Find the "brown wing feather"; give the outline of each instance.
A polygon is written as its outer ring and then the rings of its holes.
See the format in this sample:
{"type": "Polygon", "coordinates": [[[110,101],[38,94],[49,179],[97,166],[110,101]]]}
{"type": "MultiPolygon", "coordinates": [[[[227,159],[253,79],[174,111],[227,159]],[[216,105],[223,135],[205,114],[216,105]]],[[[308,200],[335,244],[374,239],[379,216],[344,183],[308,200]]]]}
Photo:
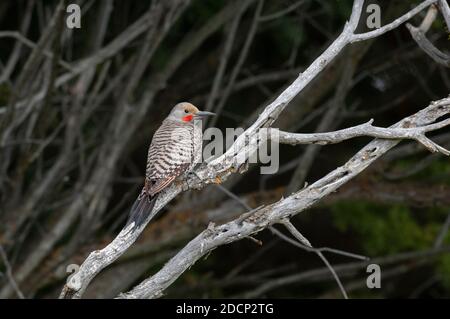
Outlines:
{"type": "Polygon", "coordinates": [[[161,191],[171,183],[176,177],[177,176],[172,176],[162,179],[160,179],[150,187],[149,191],[148,191],[151,196],[153,196],[161,191]]]}
{"type": "Polygon", "coordinates": [[[178,177],[184,173],[189,166],[191,164],[185,163],[187,164],[182,164],[177,167],[176,167],[171,176],[169,176],[165,178],[154,180],[150,187],[149,186],[148,193],[152,196],[153,196],[161,191],[168,186],[178,177]]]}

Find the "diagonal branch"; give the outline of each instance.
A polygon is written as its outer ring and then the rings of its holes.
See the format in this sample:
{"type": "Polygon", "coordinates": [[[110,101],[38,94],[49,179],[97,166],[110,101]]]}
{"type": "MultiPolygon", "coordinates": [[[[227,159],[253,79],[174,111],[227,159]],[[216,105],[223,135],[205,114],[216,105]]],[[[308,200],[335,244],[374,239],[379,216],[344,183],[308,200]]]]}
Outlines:
{"type": "MultiPolygon", "coordinates": [[[[329,248],[314,248],[311,244],[293,225],[289,220],[285,220],[281,222],[298,241],[293,240],[285,235],[274,227],[273,226],[269,227],[271,232],[285,241],[307,251],[316,253],[330,270],[338,285],[345,299],[348,299],[348,296],[339,278],[333,268],[329,262],[322,253],[323,250],[327,250],[329,248]]],[[[243,201],[237,196],[222,186],[220,185],[216,185],[229,196],[238,202],[248,210],[250,211],[251,207],[243,201]]],[[[366,257],[346,252],[341,252],[340,250],[330,249],[329,251],[335,252],[339,254],[345,255],[353,258],[366,260],[368,258],[366,257]]]]}

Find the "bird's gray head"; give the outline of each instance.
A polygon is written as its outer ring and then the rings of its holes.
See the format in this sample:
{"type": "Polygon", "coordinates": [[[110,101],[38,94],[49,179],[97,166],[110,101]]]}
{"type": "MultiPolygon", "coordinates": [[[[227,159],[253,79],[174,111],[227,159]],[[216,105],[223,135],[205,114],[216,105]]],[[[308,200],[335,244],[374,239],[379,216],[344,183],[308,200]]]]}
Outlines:
{"type": "Polygon", "coordinates": [[[168,117],[171,120],[177,121],[185,123],[193,123],[195,119],[199,119],[207,116],[214,115],[214,113],[204,111],[200,111],[197,107],[190,103],[186,102],[182,102],[175,105],[168,117]]]}

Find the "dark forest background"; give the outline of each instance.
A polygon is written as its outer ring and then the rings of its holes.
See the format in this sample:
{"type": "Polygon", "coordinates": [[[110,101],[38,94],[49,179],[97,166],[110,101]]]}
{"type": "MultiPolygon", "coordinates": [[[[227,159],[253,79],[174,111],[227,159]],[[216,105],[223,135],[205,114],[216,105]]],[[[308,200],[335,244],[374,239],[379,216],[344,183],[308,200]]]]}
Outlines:
{"type": "MultiPolygon", "coordinates": [[[[0,298],[18,298],[20,293],[29,298],[56,298],[68,275],[65,268],[70,264],[81,264],[89,253],[108,244],[124,225],[131,205],[142,187],[147,151],[153,133],[175,103],[188,100],[202,109],[220,113],[214,125],[224,130],[228,127],[245,127],[338,36],[351,12],[352,0],[262,0],[78,1],[82,9],[81,29],[68,29],[65,25],[66,13],[56,10],[59,1],[23,1],[1,0],[0,5],[0,128],[1,140],[0,179],[0,298]],[[14,278],[18,288],[11,287],[10,275],[14,278]],[[225,59],[222,76],[217,76],[225,59]]],[[[369,257],[382,268],[382,289],[367,289],[365,262],[325,252],[352,298],[450,298],[450,237],[447,230],[450,223],[450,164],[447,157],[430,153],[415,142],[404,142],[324,201],[291,220],[315,247],[329,247],[369,257]]],[[[383,36],[349,46],[282,113],[274,126],[292,132],[328,131],[360,124],[374,118],[376,125],[386,127],[450,93],[450,69],[436,63],[419,48],[404,25],[383,36]]],[[[218,249],[192,267],[166,291],[166,297],[239,297],[342,298],[335,281],[317,255],[292,246],[266,230],[256,236],[263,245],[245,239],[218,249]]],[[[128,252],[95,279],[84,297],[109,298],[126,291],[156,271],[183,246],[211,222],[222,223],[245,211],[241,206],[214,185],[200,191],[187,192],[172,202],[148,227],[128,252]]],[[[355,154],[371,138],[359,138],[334,145],[280,146],[280,171],[273,175],[260,175],[256,164],[244,175],[234,175],[223,185],[254,207],[273,202],[326,174],[355,154]]],[[[383,24],[395,19],[421,1],[380,1],[383,24]]],[[[449,52],[449,34],[440,15],[426,35],[438,49],[449,52]]],[[[450,147],[450,132],[443,130],[430,135],[444,147],[450,147]]],[[[409,22],[419,25],[427,10],[409,22]]]]}

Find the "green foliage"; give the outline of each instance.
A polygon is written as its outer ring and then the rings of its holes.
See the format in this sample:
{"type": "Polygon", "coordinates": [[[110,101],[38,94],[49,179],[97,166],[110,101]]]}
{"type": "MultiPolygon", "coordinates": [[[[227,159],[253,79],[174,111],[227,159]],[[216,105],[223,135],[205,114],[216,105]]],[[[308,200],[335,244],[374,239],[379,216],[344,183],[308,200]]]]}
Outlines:
{"type": "Polygon", "coordinates": [[[431,223],[424,225],[420,225],[413,217],[410,211],[407,207],[399,205],[390,206],[383,206],[371,204],[363,202],[354,202],[350,203],[346,202],[335,205],[332,209],[336,225],[340,231],[354,231],[361,239],[361,244],[365,251],[371,256],[394,253],[409,250],[417,250],[423,248],[429,247],[433,241],[437,232],[437,224],[431,223]]]}
{"type": "MultiPolygon", "coordinates": [[[[435,240],[442,226],[442,222],[448,214],[448,208],[440,208],[436,207],[425,210],[420,216],[416,217],[407,206],[400,205],[388,206],[371,204],[366,202],[344,202],[334,205],[332,211],[335,225],[341,231],[345,232],[350,231],[355,233],[360,239],[360,243],[365,252],[370,256],[384,255],[396,253],[403,251],[422,250],[428,249],[433,246],[435,240]]],[[[442,280],[442,284],[448,289],[450,289],[450,254],[445,254],[436,259],[436,269],[442,280]]],[[[450,234],[444,239],[444,244],[450,244],[450,234]]]]}
{"type": "Polygon", "coordinates": [[[298,20],[298,19],[285,17],[287,18],[278,20],[273,24],[268,35],[273,43],[272,47],[276,49],[280,53],[284,59],[288,58],[292,49],[292,45],[297,42],[301,45],[303,43],[307,40],[305,37],[306,35],[298,20]]]}
{"type": "Polygon", "coordinates": [[[204,23],[221,9],[225,5],[226,1],[222,0],[197,0],[192,3],[189,7],[189,9],[186,13],[184,18],[191,23],[200,25],[204,23]]]}
{"type": "MultiPolygon", "coordinates": [[[[450,289],[450,254],[446,254],[442,255],[437,261],[436,266],[437,273],[440,277],[442,283],[449,291],[450,289]]],[[[444,239],[443,242],[444,245],[449,245],[450,243],[450,232],[447,232],[447,234],[444,239]]],[[[446,209],[446,215],[448,215],[448,209],[446,209]]],[[[442,212],[444,211],[443,209],[442,212]]]]}
{"type": "Polygon", "coordinates": [[[7,85],[5,84],[1,84],[0,87],[0,105],[6,105],[10,99],[11,93],[7,85]]]}
{"type": "Polygon", "coordinates": [[[445,254],[447,255],[444,255],[438,260],[437,265],[437,271],[440,276],[442,280],[443,285],[448,289],[450,289],[450,254],[445,254]]]}
{"type": "MultiPolygon", "coordinates": [[[[403,180],[419,181],[424,182],[431,181],[435,182],[437,181],[445,184],[450,186],[450,162],[447,157],[439,157],[434,160],[431,164],[405,179],[403,180]]],[[[391,169],[392,172],[398,172],[409,171],[418,165],[418,161],[424,160],[422,153],[421,157],[417,157],[407,158],[396,161],[395,165],[391,169]]]]}
{"type": "Polygon", "coordinates": [[[172,50],[166,45],[161,45],[155,53],[152,59],[152,61],[151,66],[154,67],[155,71],[159,71],[163,69],[163,67],[167,64],[170,59],[172,50]]]}
{"type": "Polygon", "coordinates": [[[442,179],[442,182],[448,185],[450,185],[450,163],[447,157],[443,157],[433,161],[433,163],[421,172],[418,176],[418,178],[428,179],[429,178],[437,178],[442,179]],[[443,177],[447,177],[446,178],[441,178],[443,177]]]}
{"type": "MultiPolygon", "coordinates": [[[[334,6],[335,13],[340,19],[347,20],[351,14],[352,10],[352,1],[348,1],[338,0],[334,6]]],[[[329,2],[332,3],[334,2],[329,2]]]]}

